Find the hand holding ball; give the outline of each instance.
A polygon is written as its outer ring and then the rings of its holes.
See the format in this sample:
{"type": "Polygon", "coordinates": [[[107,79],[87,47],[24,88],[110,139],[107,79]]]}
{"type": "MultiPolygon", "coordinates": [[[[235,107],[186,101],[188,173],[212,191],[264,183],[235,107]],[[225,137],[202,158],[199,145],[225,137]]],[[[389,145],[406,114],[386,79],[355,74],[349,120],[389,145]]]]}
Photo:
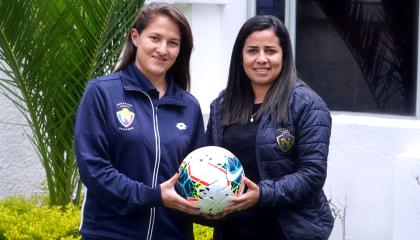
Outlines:
{"type": "Polygon", "coordinates": [[[185,157],[180,166],[180,175],[178,183],[180,195],[189,201],[197,203],[200,207],[201,212],[211,215],[216,215],[222,213],[225,206],[230,205],[229,196],[238,196],[242,194],[244,189],[244,172],[240,161],[230,152],[224,148],[213,146],[207,146],[195,150],[185,157]]]}

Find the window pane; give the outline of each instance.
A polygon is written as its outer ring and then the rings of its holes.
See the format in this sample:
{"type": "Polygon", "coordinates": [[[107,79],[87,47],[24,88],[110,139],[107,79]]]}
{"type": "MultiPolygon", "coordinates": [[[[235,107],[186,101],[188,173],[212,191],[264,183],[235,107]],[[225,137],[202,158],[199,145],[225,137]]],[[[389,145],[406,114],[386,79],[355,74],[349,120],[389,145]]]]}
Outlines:
{"type": "Polygon", "coordinates": [[[417,0],[396,1],[392,0],[339,0],[297,0],[297,11],[296,62],[299,74],[308,84],[324,98],[332,110],[402,114],[411,115],[415,114],[416,88],[416,72],[418,13],[417,0]]]}
{"type": "Polygon", "coordinates": [[[277,16],[280,20],[284,22],[285,10],[285,1],[283,0],[257,0],[256,9],[257,13],[255,14],[260,15],[272,15],[277,16]]]}

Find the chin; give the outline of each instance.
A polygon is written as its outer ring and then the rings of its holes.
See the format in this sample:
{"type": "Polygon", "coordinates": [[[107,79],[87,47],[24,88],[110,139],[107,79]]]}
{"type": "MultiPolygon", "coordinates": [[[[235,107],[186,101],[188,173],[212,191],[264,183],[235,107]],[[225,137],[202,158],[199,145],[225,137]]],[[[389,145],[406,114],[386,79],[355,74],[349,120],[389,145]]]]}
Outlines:
{"type": "Polygon", "coordinates": [[[167,69],[163,68],[155,68],[151,70],[152,73],[156,75],[164,75],[167,71],[167,69]]]}
{"type": "Polygon", "coordinates": [[[255,83],[262,85],[267,85],[272,84],[273,81],[269,79],[265,78],[266,79],[257,79],[256,78],[255,83]]]}
{"type": "Polygon", "coordinates": [[[252,81],[254,85],[255,84],[257,86],[262,86],[260,87],[267,86],[271,87],[272,86],[274,81],[266,80],[255,80],[257,81],[252,81]]]}

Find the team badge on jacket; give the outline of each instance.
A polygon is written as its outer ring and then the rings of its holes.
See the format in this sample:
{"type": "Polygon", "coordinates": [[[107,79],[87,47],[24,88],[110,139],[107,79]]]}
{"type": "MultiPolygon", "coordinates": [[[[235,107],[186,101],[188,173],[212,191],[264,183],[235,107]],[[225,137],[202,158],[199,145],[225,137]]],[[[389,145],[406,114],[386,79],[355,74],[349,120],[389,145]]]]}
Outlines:
{"type": "Polygon", "coordinates": [[[279,134],[276,138],[280,151],[284,153],[288,152],[293,146],[295,138],[295,137],[291,130],[286,128],[280,128],[276,131],[280,133],[279,134]]]}
{"type": "Polygon", "coordinates": [[[125,106],[124,108],[116,113],[119,121],[121,125],[127,128],[132,124],[135,116],[136,115],[127,108],[125,106]]]}

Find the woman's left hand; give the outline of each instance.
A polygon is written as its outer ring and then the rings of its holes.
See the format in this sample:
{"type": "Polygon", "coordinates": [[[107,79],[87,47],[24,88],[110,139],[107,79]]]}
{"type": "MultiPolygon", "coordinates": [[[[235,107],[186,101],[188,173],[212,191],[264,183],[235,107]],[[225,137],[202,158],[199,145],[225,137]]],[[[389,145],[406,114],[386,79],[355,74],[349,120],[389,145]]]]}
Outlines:
{"type": "Polygon", "coordinates": [[[235,211],[239,211],[247,209],[253,206],[258,203],[259,199],[259,186],[247,178],[245,176],[244,178],[244,182],[248,189],[247,189],[246,193],[245,193],[238,197],[234,197],[230,199],[230,200],[232,204],[224,208],[224,214],[228,214],[235,211]]]}

